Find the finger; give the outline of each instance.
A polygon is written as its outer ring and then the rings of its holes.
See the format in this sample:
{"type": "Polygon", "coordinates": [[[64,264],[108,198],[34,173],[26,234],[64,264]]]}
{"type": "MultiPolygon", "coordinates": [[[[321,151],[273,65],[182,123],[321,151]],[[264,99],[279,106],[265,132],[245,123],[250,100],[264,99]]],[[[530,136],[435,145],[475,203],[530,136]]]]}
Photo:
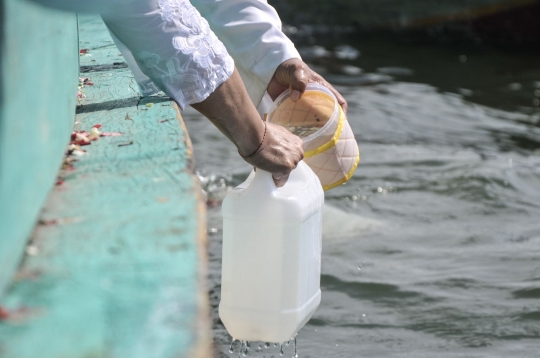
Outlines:
{"type": "Polygon", "coordinates": [[[306,89],[308,82],[308,77],[306,69],[303,64],[299,64],[294,66],[292,74],[290,76],[290,83],[291,99],[293,102],[298,100],[302,96],[306,89]]]}
{"type": "Polygon", "coordinates": [[[329,83],[320,75],[314,71],[312,70],[311,69],[312,75],[312,77],[311,75],[313,81],[322,85],[326,87],[335,95],[339,105],[342,107],[344,113],[346,114],[348,109],[348,104],[344,97],[329,83]]]}
{"type": "Polygon", "coordinates": [[[289,177],[289,174],[285,174],[287,175],[273,175],[272,177],[276,186],[277,187],[281,187],[285,185],[289,177]]]}
{"type": "Polygon", "coordinates": [[[335,95],[339,105],[341,106],[344,113],[346,114],[348,109],[348,104],[344,97],[329,83],[325,81],[324,81],[323,85],[326,87],[335,95]]]}

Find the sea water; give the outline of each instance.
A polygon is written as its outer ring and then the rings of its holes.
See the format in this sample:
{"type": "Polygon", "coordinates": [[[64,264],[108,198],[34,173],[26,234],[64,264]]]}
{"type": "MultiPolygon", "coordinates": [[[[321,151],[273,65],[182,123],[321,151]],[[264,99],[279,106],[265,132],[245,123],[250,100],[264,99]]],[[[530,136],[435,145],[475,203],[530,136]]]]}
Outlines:
{"type": "MultiPolygon", "coordinates": [[[[378,68],[395,67],[410,69],[390,80],[369,86],[335,85],[349,102],[348,118],[362,149],[362,161],[350,182],[326,193],[330,222],[323,222],[322,301],[315,315],[298,334],[299,357],[398,358],[409,356],[417,358],[509,358],[537,358],[540,350],[540,232],[537,224],[540,213],[540,112],[535,103],[540,97],[540,70],[537,57],[513,54],[490,49],[479,50],[464,48],[403,45],[380,39],[363,38],[349,44],[361,50],[362,56],[351,63],[374,75],[378,68]],[[460,62],[460,55],[467,55],[467,62],[460,62]]],[[[194,147],[198,171],[208,195],[209,291],[212,308],[215,357],[237,357],[239,342],[233,356],[228,353],[230,339],[217,314],[221,282],[222,222],[219,203],[225,192],[243,181],[252,168],[240,159],[235,148],[202,116],[190,110],[183,113],[194,147]]],[[[263,355],[279,357],[278,347],[263,348],[263,355]]],[[[331,82],[342,78],[322,73],[331,82]]],[[[285,348],[286,356],[294,354],[285,348]]]]}

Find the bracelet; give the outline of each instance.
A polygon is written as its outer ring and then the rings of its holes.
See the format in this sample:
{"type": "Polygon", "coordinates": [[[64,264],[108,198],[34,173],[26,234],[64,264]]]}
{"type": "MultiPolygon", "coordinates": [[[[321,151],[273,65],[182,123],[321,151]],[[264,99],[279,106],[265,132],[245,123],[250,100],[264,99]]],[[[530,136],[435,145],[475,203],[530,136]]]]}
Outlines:
{"type": "Polygon", "coordinates": [[[239,151],[238,151],[241,157],[245,159],[250,158],[254,156],[259,153],[265,138],[267,130],[267,126],[266,121],[263,121],[265,128],[264,132],[263,137],[260,144],[252,154],[245,156],[239,151]]]}

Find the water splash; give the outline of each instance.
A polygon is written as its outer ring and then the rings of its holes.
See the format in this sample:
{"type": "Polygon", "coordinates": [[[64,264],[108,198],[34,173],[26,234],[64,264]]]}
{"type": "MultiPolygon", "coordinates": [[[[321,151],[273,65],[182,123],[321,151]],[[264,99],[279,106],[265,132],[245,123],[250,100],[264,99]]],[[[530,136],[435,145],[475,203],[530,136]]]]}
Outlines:
{"type": "MultiPolygon", "coordinates": [[[[240,350],[238,356],[239,358],[243,357],[247,357],[249,353],[249,349],[251,348],[251,344],[249,341],[239,340],[232,338],[229,348],[229,353],[234,353],[234,342],[239,341],[241,344],[240,350]]],[[[298,351],[297,340],[296,335],[289,340],[283,343],[273,343],[274,347],[279,347],[279,355],[284,357],[284,346],[288,346],[291,344],[291,340],[294,344],[294,354],[292,358],[298,358],[298,351]]],[[[257,352],[262,351],[264,346],[265,350],[271,347],[271,342],[265,342],[264,345],[259,344],[255,350],[257,352]]],[[[271,357],[272,358],[276,357],[273,354],[271,357]]]]}
{"type": "Polygon", "coordinates": [[[236,340],[236,339],[233,338],[230,345],[229,349],[229,353],[232,353],[230,354],[234,353],[234,351],[233,346],[236,340]]]}
{"type": "Polygon", "coordinates": [[[245,341],[240,341],[242,342],[241,351],[240,351],[242,356],[244,356],[244,357],[248,355],[249,347],[249,342],[245,341]]]}

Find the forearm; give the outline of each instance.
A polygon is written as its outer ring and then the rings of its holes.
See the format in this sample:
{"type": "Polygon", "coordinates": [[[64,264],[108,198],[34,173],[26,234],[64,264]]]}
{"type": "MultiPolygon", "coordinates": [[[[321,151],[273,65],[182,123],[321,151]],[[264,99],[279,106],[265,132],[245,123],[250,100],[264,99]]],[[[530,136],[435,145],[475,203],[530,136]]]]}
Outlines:
{"type": "Polygon", "coordinates": [[[261,142],[264,134],[264,125],[256,109],[252,103],[243,84],[238,72],[235,68],[235,70],[228,80],[223,83],[208,97],[204,101],[191,105],[195,109],[205,116],[226,136],[235,144],[242,155],[248,155],[255,151],[261,142]]]}

